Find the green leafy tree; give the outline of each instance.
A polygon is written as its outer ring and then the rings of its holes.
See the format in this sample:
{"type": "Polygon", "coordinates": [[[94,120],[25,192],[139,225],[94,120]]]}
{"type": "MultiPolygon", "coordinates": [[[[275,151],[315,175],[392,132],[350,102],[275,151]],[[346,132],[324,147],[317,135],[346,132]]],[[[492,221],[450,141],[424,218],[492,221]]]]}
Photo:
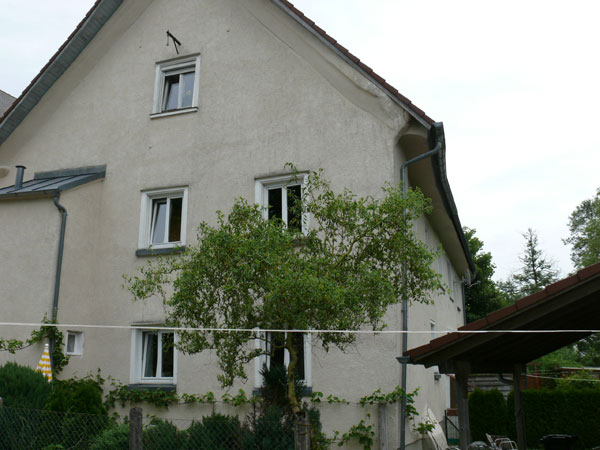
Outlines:
{"type": "Polygon", "coordinates": [[[473,284],[467,287],[465,291],[467,310],[467,321],[471,322],[479,319],[491,312],[502,307],[502,296],[496,284],[492,278],[496,267],[492,260],[492,256],[490,252],[483,252],[484,243],[475,234],[477,230],[464,227],[463,229],[476,269],[476,278],[473,284]]]}
{"type": "MultiPolygon", "coordinates": [[[[297,209],[287,215],[298,218],[307,213],[311,227],[285,226],[281,220],[266,220],[260,207],[238,198],[228,216],[218,211],[216,225],[200,224],[196,245],[189,246],[181,256],[150,261],[137,276],[128,279],[127,285],[136,300],[158,295],[163,297],[168,325],[180,327],[209,328],[214,330],[179,332],[178,348],[187,353],[197,353],[207,349],[215,349],[221,371],[219,379],[223,386],[230,386],[236,377],[246,378],[245,367],[255,356],[286,347],[289,353],[287,394],[294,412],[299,414],[300,406],[294,389],[298,357],[292,333],[287,333],[263,349],[256,349],[252,341],[266,337],[251,329],[328,330],[355,330],[368,326],[378,331],[386,327],[383,318],[389,306],[396,304],[405,296],[415,302],[429,302],[432,293],[442,288],[439,276],[432,268],[436,256],[417,238],[412,225],[415,219],[431,211],[431,202],[418,190],[411,190],[404,196],[399,188],[386,186],[380,199],[358,197],[348,190],[336,194],[319,171],[310,173],[300,201],[289,199],[288,204],[297,209]],[[219,331],[214,329],[240,329],[249,331],[219,331]]],[[[313,337],[326,351],[332,346],[344,349],[355,341],[354,333],[314,333],[313,337]]]]}
{"type": "MultiPolygon", "coordinates": [[[[568,225],[569,227],[570,235],[563,243],[572,245],[571,254],[571,259],[576,269],[581,269],[590,265],[600,262],[600,187],[593,198],[585,200],[577,206],[570,216],[568,225]]],[[[575,347],[579,356],[579,360],[583,365],[596,366],[600,365],[600,335],[595,334],[576,342],[575,347]]]]}
{"type": "Polygon", "coordinates": [[[576,269],[580,269],[596,263],[600,261],[600,187],[593,198],[585,200],[577,206],[570,216],[568,226],[569,226],[570,236],[563,243],[572,245],[571,255],[571,259],[576,269]]]}

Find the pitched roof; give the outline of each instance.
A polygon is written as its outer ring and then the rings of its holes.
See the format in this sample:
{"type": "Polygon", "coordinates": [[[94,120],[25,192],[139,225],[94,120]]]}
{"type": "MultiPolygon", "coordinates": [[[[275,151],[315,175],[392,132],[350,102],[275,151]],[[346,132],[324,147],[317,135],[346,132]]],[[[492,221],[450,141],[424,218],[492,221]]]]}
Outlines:
{"type": "Polygon", "coordinates": [[[580,270],[575,274],[550,285],[538,292],[520,299],[513,304],[490,313],[483,318],[459,328],[457,332],[453,332],[432,340],[428,343],[408,350],[405,354],[413,364],[440,365],[443,371],[452,371],[454,361],[463,360],[470,361],[475,370],[486,371],[509,370],[513,363],[525,363],[591,334],[590,330],[598,329],[598,317],[600,317],[600,262],[580,270]],[[538,332],[528,333],[531,329],[538,332]],[[549,333],[539,332],[542,329],[549,333]],[[519,331],[514,333],[504,331],[519,331]]]}
{"type": "Polygon", "coordinates": [[[21,188],[14,185],[0,189],[0,200],[7,200],[22,197],[32,198],[52,196],[53,195],[105,177],[106,165],[99,166],[91,166],[69,169],[63,169],[54,171],[40,172],[35,173],[33,179],[22,183],[21,188]]]}
{"type": "Polygon", "coordinates": [[[13,103],[16,99],[16,98],[9,94],[4,91],[0,90],[0,115],[4,114],[5,111],[8,110],[13,103]]]}

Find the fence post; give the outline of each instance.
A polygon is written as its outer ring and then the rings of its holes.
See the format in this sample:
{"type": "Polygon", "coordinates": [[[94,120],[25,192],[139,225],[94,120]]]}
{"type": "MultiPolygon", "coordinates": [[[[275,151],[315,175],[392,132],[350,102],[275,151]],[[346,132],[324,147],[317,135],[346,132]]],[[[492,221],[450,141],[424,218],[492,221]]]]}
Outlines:
{"type": "Polygon", "coordinates": [[[378,408],[378,412],[379,444],[379,450],[387,450],[387,435],[386,424],[387,420],[386,415],[386,403],[379,403],[378,408]]]}
{"type": "Polygon", "coordinates": [[[143,417],[142,408],[138,407],[134,407],[130,409],[130,421],[129,444],[129,450],[143,450],[143,442],[142,419],[143,417]]]}
{"type": "Polygon", "coordinates": [[[295,450],[310,450],[311,446],[311,427],[310,422],[308,417],[305,414],[301,416],[296,417],[294,429],[295,450]]]}

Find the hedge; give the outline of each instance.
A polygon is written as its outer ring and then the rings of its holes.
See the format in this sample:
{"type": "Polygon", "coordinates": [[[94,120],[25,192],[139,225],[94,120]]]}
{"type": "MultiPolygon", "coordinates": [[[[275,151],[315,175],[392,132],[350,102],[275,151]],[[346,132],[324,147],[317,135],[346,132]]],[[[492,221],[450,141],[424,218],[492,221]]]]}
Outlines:
{"type": "MultiPolygon", "coordinates": [[[[523,391],[523,405],[528,447],[541,448],[539,440],[545,435],[552,434],[564,434],[577,435],[576,449],[585,449],[600,446],[600,390],[596,389],[574,390],[569,391],[545,389],[541,390],[529,390],[523,391]]],[[[516,437],[516,427],[514,415],[514,396],[511,391],[508,398],[507,405],[512,412],[509,416],[509,425],[510,435],[514,440],[516,437]]]]}
{"type": "Polygon", "coordinates": [[[487,441],[486,437],[486,433],[494,435],[506,435],[508,430],[507,425],[507,410],[506,401],[501,392],[496,389],[485,391],[476,388],[469,396],[469,404],[471,435],[472,441],[487,441]]]}
{"type": "MultiPolygon", "coordinates": [[[[548,434],[564,434],[577,435],[576,449],[587,449],[600,446],[600,389],[565,390],[550,389],[522,391],[527,443],[528,448],[543,448],[539,439],[548,434]]],[[[498,390],[484,391],[476,389],[469,397],[469,405],[471,432],[471,439],[486,441],[485,434],[492,434],[507,435],[516,441],[516,426],[514,414],[514,392],[510,393],[506,402],[498,390]]]]}

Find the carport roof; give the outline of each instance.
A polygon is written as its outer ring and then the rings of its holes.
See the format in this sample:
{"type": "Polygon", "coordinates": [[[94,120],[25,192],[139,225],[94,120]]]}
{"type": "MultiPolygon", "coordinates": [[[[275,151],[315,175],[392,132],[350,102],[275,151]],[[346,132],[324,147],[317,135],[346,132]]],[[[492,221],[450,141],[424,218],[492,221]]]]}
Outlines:
{"type": "Polygon", "coordinates": [[[524,364],[591,334],[591,330],[600,330],[600,263],[581,269],[575,274],[548,286],[543,290],[519,300],[514,304],[490,313],[485,317],[460,328],[456,331],[430,341],[425,345],[408,350],[404,355],[409,357],[409,363],[429,366],[438,365],[441,373],[455,373],[455,362],[462,361],[469,362],[471,373],[484,372],[510,372],[515,364],[524,364]]]}
{"type": "Polygon", "coordinates": [[[0,188],[0,200],[5,200],[23,197],[31,198],[52,196],[63,191],[74,188],[98,179],[104,178],[106,170],[106,165],[92,166],[35,173],[33,179],[22,183],[22,186],[18,188],[14,185],[3,188],[0,188]]]}

